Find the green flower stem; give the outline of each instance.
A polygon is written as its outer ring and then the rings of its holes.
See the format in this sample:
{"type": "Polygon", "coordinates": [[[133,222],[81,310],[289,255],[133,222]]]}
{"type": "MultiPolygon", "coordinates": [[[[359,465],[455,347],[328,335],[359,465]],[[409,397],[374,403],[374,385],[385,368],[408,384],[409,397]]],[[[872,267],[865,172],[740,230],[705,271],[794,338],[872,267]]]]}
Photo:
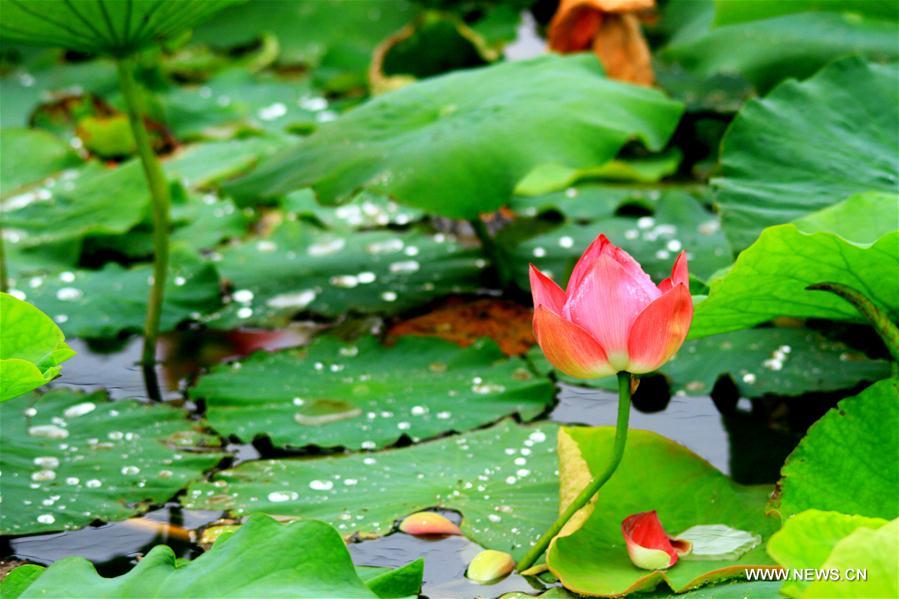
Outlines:
{"type": "Polygon", "coordinates": [[[487,226],[479,216],[468,221],[477,237],[481,243],[484,253],[490,261],[491,265],[495,266],[498,264],[497,259],[497,250],[495,241],[487,226]]]}
{"type": "Polygon", "coordinates": [[[5,250],[5,242],[2,233],[2,229],[0,229],[0,292],[8,292],[8,277],[5,250]]]}
{"type": "Polygon", "coordinates": [[[827,291],[835,294],[852,304],[860,314],[866,318],[881,338],[895,363],[899,363],[899,328],[890,319],[888,313],[858,291],[848,286],[838,283],[825,282],[808,286],[806,289],[816,291],[827,291]]]}
{"type": "Polygon", "coordinates": [[[612,457],[604,472],[587,485],[517,565],[517,571],[521,572],[531,567],[546,550],[552,540],[562,529],[572,516],[589,502],[616,471],[623,457],[627,437],[631,395],[631,374],[626,372],[618,372],[618,378],[619,398],[616,428],[612,457]]]}
{"type": "Polygon", "coordinates": [[[142,364],[151,364],[155,362],[155,353],[167,273],[169,249],[169,214],[170,194],[167,180],[159,160],[152,148],[148,132],[144,124],[140,94],[134,76],[134,61],[129,58],[122,58],[117,61],[119,81],[126,105],[126,110],[152,198],[152,210],[154,226],[154,270],[144,331],[144,341],[142,357],[142,364]]]}

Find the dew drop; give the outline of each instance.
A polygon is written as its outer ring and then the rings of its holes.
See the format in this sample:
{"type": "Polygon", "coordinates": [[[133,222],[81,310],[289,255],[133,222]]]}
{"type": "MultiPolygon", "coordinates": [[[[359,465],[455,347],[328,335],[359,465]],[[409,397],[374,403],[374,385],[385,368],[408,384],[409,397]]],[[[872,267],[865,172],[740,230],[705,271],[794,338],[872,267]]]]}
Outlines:
{"type": "Polygon", "coordinates": [[[56,294],[57,299],[61,301],[73,301],[81,299],[83,296],[83,292],[79,289],[72,287],[63,287],[58,290],[56,294]]]}
{"type": "Polygon", "coordinates": [[[311,290],[304,290],[298,292],[288,293],[277,295],[267,300],[266,304],[270,307],[278,309],[289,308],[303,309],[315,300],[317,296],[316,292],[311,290]]]}
{"type": "Polygon", "coordinates": [[[316,479],[309,483],[309,488],[313,490],[320,491],[327,491],[333,488],[333,481],[324,481],[316,479]]]}
{"type": "Polygon", "coordinates": [[[389,266],[390,273],[413,273],[419,270],[420,264],[415,260],[408,260],[404,261],[393,262],[389,266]]]}
{"type": "Polygon", "coordinates": [[[56,473],[52,470],[48,469],[44,469],[32,473],[30,477],[32,481],[39,482],[50,481],[55,479],[56,473]]]}
{"type": "Polygon", "coordinates": [[[52,439],[64,439],[69,436],[69,432],[65,429],[55,425],[35,425],[28,429],[29,436],[52,439]]]}
{"type": "Polygon", "coordinates": [[[295,501],[299,498],[299,494],[294,491],[275,491],[268,494],[268,501],[275,503],[287,502],[288,501],[295,501]]]}
{"type": "Polygon", "coordinates": [[[231,297],[232,297],[233,301],[244,304],[252,302],[254,294],[251,290],[247,289],[242,289],[234,292],[231,297]]]}
{"type": "Polygon", "coordinates": [[[311,256],[317,257],[330,255],[339,252],[345,247],[346,243],[345,239],[338,237],[320,241],[311,245],[307,249],[307,253],[311,256]]]}
{"type": "Polygon", "coordinates": [[[97,406],[92,402],[83,402],[69,407],[64,412],[64,416],[67,418],[73,418],[85,415],[95,410],[97,406]]]}
{"type": "Polygon", "coordinates": [[[286,105],[280,102],[276,102],[268,106],[262,108],[257,111],[257,114],[260,119],[266,121],[271,121],[279,119],[287,114],[287,109],[286,105]]]}

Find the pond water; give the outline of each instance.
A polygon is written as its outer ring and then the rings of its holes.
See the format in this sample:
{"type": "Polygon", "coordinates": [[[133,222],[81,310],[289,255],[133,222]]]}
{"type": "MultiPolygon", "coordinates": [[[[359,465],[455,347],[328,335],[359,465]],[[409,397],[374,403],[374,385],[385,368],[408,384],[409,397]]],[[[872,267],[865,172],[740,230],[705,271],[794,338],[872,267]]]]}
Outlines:
{"type": "MultiPolygon", "coordinates": [[[[636,396],[631,417],[631,427],[656,431],[687,446],[722,471],[745,483],[774,483],[784,458],[798,439],[798,433],[773,430],[754,404],[741,399],[724,416],[709,397],[674,397],[657,405],[647,405],[636,396]],[[748,454],[739,450],[745,438],[755,438],[754,447],[766,447],[768,455],[748,454]]],[[[220,513],[183,510],[174,502],[149,512],[143,517],[71,531],[0,539],[0,557],[45,564],[76,554],[93,561],[102,575],[113,576],[126,572],[156,544],[169,544],[179,557],[195,557],[202,551],[196,543],[197,530],[221,517],[220,513]]],[[[534,581],[515,575],[487,588],[464,579],[465,568],[481,547],[459,536],[433,540],[395,534],[375,540],[350,544],[350,551],[357,565],[397,567],[420,557],[425,557],[424,595],[428,597],[492,597],[509,591],[538,592],[534,581]]],[[[196,408],[184,399],[183,391],[202,369],[223,360],[236,358],[260,350],[271,350],[305,343],[320,326],[306,321],[281,331],[180,332],[166,335],[159,344],[162,363],[157,369],[159,394],[166,401],[183,404],[192,411],[196,408]]],[[[114,399],[131,398],[150,401],[142,367],[136,365],[141,349],[141,338],[133,337],[114,344],[96,345],[73,339],[71,346],[78,352],[53,384],[88,391],[106,389],[114,399]]],[[[557,403],[548,418],[565,424],[610,425],[615,421],[617,399],[613,393],[560,384],[557,403]]],[[[227,448],[236,455],[231,464],[270,456],[265,446],[230,444],[227,448]]]]}

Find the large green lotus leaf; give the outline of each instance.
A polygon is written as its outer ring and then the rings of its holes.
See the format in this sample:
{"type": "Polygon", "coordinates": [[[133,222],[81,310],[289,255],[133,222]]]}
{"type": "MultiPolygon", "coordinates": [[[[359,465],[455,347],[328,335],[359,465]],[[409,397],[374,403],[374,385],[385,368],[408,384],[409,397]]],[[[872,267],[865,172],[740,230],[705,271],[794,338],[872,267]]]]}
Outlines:
{"type": "Polygon", "coordinates": [[[22,534],[79,528],[95,520],[121,520],[143,511],[149,506],[167,501],[191,480],[216,464],[224,455],[212,449],[220,444],[217,438],[202,433],[198,423],[189,421],[184,412],[166,405],[144,404],[129,400],[110,402],[103,393],[84,394],[62,389],[20,398],[0,404],[0,459],[3,475],[3,508],[0,512],[0,534],[22,534]]]}
{"type": "Polygon", "coordinates": [[[873,193],[855,196],[818,214],[794,223],[770,227],[762,232],[758,240],[741,253],[732,267],[711,281],[708,297],[697,303],[690,336],[699,337],[750,327],[780,316],[859,321],[861,317],[852,305],[832,294],[806,290],[807,286],[823,282],[840,283],[854,288],[894,316],[899,316],[899,279],[895,275],[899,266],[899,231],[895,228],[899,218],[899,195],[873,193]]]}
{"type": "Polygon", "coordinates": [[[387,230],[366,232],[324,231],[310,224],[297,221],[286,221],[267,238],[250,240],[227,248],[214,257],[219,270],[233,289],[232,300],[223,313],[213,316],[210,323],[219,328],[230,327],[241,324],[276,325],[303,311],[335,317],[350,311],[365,313],[392,313],[422,304],[449,293],[474,292],[480,287],[481,272],[486,262],[478,248],[466,248],[443,234],[434,235],[418,231],[397,232],[387,230]]]}
{"type": "MultiPolygon", "coordinates": [[[[20,291],[26,298],[51,316],[69,336],[89,338],[111,336],[123,331],[141,331],[144,324],[153,266],[146,264],[126,269],[116,264],[109,264],[100,270],[73,270],[51,275],[41,275],[22,281],[20,291]]],[[[160,326],[162,330],[170,330],[185,319],[198,319],[201,315],[220,308],[221,304],[218,273],[212,264],[202,261],[193,251],[175,245],[170,262],[160,326]]]]}
{"type": "Polygon", "coordinates": [[[4,249],[8,275],[11,283],[15,280],[22,280],[23,275],[52,272],[58,272],[76,267],[81,251],[82,244],[81,240],[77,239],[45,244],[38,246],[22,247],[12,239],[13,236],[6,232],[7,239],[4,239],[4,249]]]}
{"type": "Polygon", "coordinates": [[[236,516],[259,511],[273,515],[319,518],[333,524],[344,535],[380,536],[391,532],[395,519],[434,506],[461,511],[463,533],[485,547],[506,551],[519,558],[555,518],[558,502],[557,458],[553,439],[559,427],[547,422],[523,427],[507,420],[494,427],[400,449],[311,459],[287,459],[252,461],[214,475],[212,482],[193,484],[181,501],[186,508],[224,510],[236,516]]]}
{"type": "Polygon", "coordinates": [[[285,131],[307,131],[315,128],[318,122],[336,118],[329,101],[306,80],[292,81],[257,77],[240,68],[234,68],[221,72],[198,88],[174,87],[160,98],[167,126],[180,140],[209,134],[220,136],[223,129],[245,130],[265,130],[275,133],[285,131]]]}
{"type": "Polygon", "coordinates": [[[47,66],[42,59],[35,64],[25,65],[0,77],[0,95],[3,99],[3,109],[0,113],[0,127],[27,127],[36,107],[59,94],[80,94],[86,92],[102,95],[117,89],[116,68],[110,60],[98,59],[81,62],[72,62],[47,66]]]}
{"type": "Polygon", "coordinates": [[[675,174],[682,159],[682,153],[677,148],[666,152],[641,158],[617,158],[601,165],[577,169],[551,163],[538,166],[517,183],[515,190],[516,194],[524,196],[534,196],[566,190],[579,181],[586,180],[602,180],[635,183],[658,183],[662,178],[675,174]]]}
{"type": "Polygon", "coordinates": [[[223,8],[240,0],[180,0],[176,2],[161,2],[157,0],[134,0],[122,1],[100,0],[69,0],[54,2],[35,0],[0,0],[0,37],[7,41],[32,45],[60,47],[80,52],[124,56],[152,44],[174,36],[206,19],[223,8]]]}
{"type": "Polygon", "coordinates": [[[653,216],[600,218],[587,224],[568,223],[537,236],[507,250],[505,258],[510,279],[523,286],[528,280],[528,264],[533,263],[544,272],[549,271],[560,284],[565,283],[573,267],[585,249],[600,233],[604,233],[612,242],[629,252],[657,283],[670,276],[674,261],[681,250],[686,250],[691,275],[705,280],[719,269],[728,266],[732,259],[731,250],[721,230],[717,216],[706,210],[698,200],[689,193],[679,190],[663,193],[653,216]]]}
{"type": "Polygon", "coordinates": [[[404,225],[421,220],[424,216],[423,212],[414,208],[398,204],[386,196],[363,192],[341,206],[323,206],[316,200],[314,192],[310,189],[302,189],[285,195],[281,202],[282,209],[289,214],[305,217],[313,218],[329,229],[340,229],[349,230],[374,228],[392,225],[404,225]]]}
{"type": "Polygon", "coordinates": [[[224,240],[239,238],[246,234],[250,224],[250,211],[237,208],[229,198],[221,198],[212,193],[197,194],[193,193],[186,193],[172,198],[171,219],[173,226],[171,241],[183,243],[197,250],[206,250],[214,247],[224,240]]]}
{"type": "Polygon", "coordinates": [[[894,492],[899,483],[899,379],[892,378],[874,384],[858,395],[843,400],[811,427],[806,435],[787,459],[782,471],[777,509],[785,517],[810,509],[828,510],[871,517],[893,519],[899,516],[899,505],[894,492]]]}
{"type": "Polygon", "coordinates": [[[882,237],[895,232],[899,222],[899,193],[867,192],[851,196],[844,201],[814,212],[795,221],[796,226],[804,233],[833,233],[851,242],[858,244],[874,244],[882,237]]]}
{"type": "MultiPolygon", "coordinates": [[[[281,524],[263,515],[252,516],[232,535],[217,542],[209,551],[186,563],[182,563],[168,546],[155,546],[129,573],[113,578],[101,577],[90,562],[82,558],[72,557],[61,560],[42,571],[20,594],[9,598],[53,597],[127,599],[159,597],[183,598],[254,597],[285,597],[313,599],[334,599],[398,597],[397,591],[408,591],[417,577],[417,585],[409,595],[416,596],[421,584],[422,564],[420,560],[400,569],[408,575],[402,578],[395,576],[375,592],[357,574],[345,545],[339,534],[330,525],[313,520],[281,524]]],[[[34,576],[34,572],[26,572],[25,576],[34,576]]],[[[9,575],[17,576],[18,569],[9,575]]]]}
{"type": "Polygon", "coordinates": [[[356,573],[363,582],[381,599],[416,599],[420,594],[424,570],[424,559],[420,558],[396,569],[380,566],[355,566],[356,573]]]}
{"type": "MultiPolygon", "coordinates": [[[[829,11],[841,13],[859,12],[866,15],[887,19],[899,19],[899,6],[887,0],[796,0],[786,3],[775,0],[756,0],[750,3],[739,0],[714,0],[715,8],[714,23],[718,26],[766,19],[775,16],[812,11],[829,11]]],[[[851,21],[851,17],[846,17],[851,21]]]]}
{"type": "Polygon", "coordinates": [[[93,234],[122,234],[147,218],[150,198],[140,161],[134,160],[110,170],[92,161],[77,170],[71,170],[26,193],[6,199],[0,221],[3,227],[12,230],[24,247],[78,238],[93,234]]]}
{"type": "MultiPolygon", "coordinates": [[[[886,524],[887,520],[811,509],[801,512],[787,519],[782,528],[772,536],[767,545],[767,552],[782,566],[789,569],[820,568],[827,559],[837,543],[859,528],[877,529],[886,524]]],[[[780,592],[790,597],[799,597],[808,586],[808,582],[796,578],[785,581],[780,592]]],[[[867,564],[856,563],[853,567],[863,567],[867,564]]],[[[854,589],[860,598],[859,588],[854,589]]]]}
{"type": "Polygon", "coordinates": [[[260,161],[284,145],[282,140],[271,137],[253,137],[226,141],[199,143],[188,146],[163,162],[166,173],[169,177],[180,181],[189,188],[205,188],[247,171],[260,161]]]}
{"type": "Polygon", "coordinates": [[[385,348],[371,335],[349,344],[328,336],[319,338],[308,349],[256,354],[241,362],[220,366],[201,378],[190,392],[192,398],[205,400],[207,419],[218,432],[248,441],[267,435],[275,446],[303,447],[308,445],[370,449],[392,445],[404,434],[416,441],[452,431],[467,431],[516,413],[526,420],[533,419],[551,404],[554,393],[550,380],[534,377],[519,358],[505,358],[494,343],[485,340],[465,349],[440,339],[419,337],[400,337],[393,347],[385,348]]]}
{"type": "Polygon", "coordinates": [[[403,0],[369,0],[365,3],[351,0],[305,0],[289,2],[267,2],[263,0],[254,0],[222,12],[194,32],[194,39],[222,49],[245,46],[267,33],[276,36],[279,50],[279,62],[287,64],[301,64],[315,67],[322,66],[334,71],[331,77],[348,77],[363,84],[373,50],[382,40],[408,23],[417,12],[412,4],[403,0]]]}
{"type": "Polygon", "coordinates": [[[33,390],[45,384],[57,376],[61,370],[61,363],[72,357],[75,352],[65,343],[62,331],[48,316],[33,306],[8,294],[0,292],[0,401],[5,401],[33,390]]]}
{"type": "MultiPolygon", "coordinates": [[[[741,397],[760,397],[766,395],[795,396],[814,391],[834,391],[853,387],[861,381],[876,381],[889,376],[890,366],[888,361],[871,359],[840,342],[831,340],[814,331],[789,328],[762,328],[737,331],[686,341],[677,354],[657,371],[668,379],[671,393],[702,396],[709,395],[719,377],[730,376],[741,397]]],[[[615,376],[589,380],[575,379],[556,371],[557,378],[571,384],[593,386],[611,390],[617,390],[617,380],[615,376]]],[[[535,361],[540,372],[547,372],[551,367],[538,347],[529,352],[529,358],[535,361]]]]}
{"type": "Polygon", "coordinates": [[[608,182],[584,182],[570,186],[565,190],[534,196],[513,196],[508,205],[510,209],[525,216],[535,216],[549,212],[558,212],[567,220],[585,222],[610,217],[623,208],[628,207],[653,212],[662,197],[682,193],[691,195],[701,202],[710,204],[710,194],[708,188],[700,186],[675,190],[658,187],[626,184],[622,185],[608,182]]]}
{"type": "MultiPolygon", "coordinates": [[[[148,219],[150,198],[144,173],[139,161],[135,159],[113,169],[106,168],[95,162],[88,163],[78,169],[65,171],[39,187],[6,199],[0,223],[14,233],[23,247],[91,236],[123,235],[148,219]]],[[[207,187],[249,169],[264,156],[273,152],[282,142],[269,138],[251,138],[246,140],[193,144],[163,162],[166,174],[191,188],[207,187]]]]}
{"type": "MultiPolygon", "coordinates": [[[[764,487],[750,487],[738,485],[686,448],[650,431],[631,430],[623,460],[617,471],[602,489],[592,511],[573,534],[557,538],[547,555],[547,565],[567,588],[584,595],[613,596],[652,588],[663,582],[677,593],[717,579],[742,576],[746,567],[767,567],[772,564],[761,543],[737,559],[725,560],[681,560],[669,570],[648,571],[635,568],[627,555],[620,523],[629,515],[655,509],[667,531],[673,535],[696,525],[722,524],[766,538],[776,529],[776,523],[765,515],[765,501],[771,489],[764,487]]],[[[564,428],[559,432],[560,480],[564,505],[592,477],[602,473],[611,457],[614,427],[564,428]]]]}
{"type": "Polygon", "coordinates": [[[539,58],[462,71],[421,81],[375,98],[331,123],[323,124],[315,133],[228,187],[240,198],[273,196],[311,185],[325,203],[346,200],[362,186],[393,196],[397,200],[445,216],[467,218],[496,209],[508,200],[517,182],[538,165],[552,162],[571,167],[595,166],[610,161],[625,143],[636,138],[653,150],[660,150],[672,135],[683,106],[664,97],[659,91],[606,80],[596,59],[589,55],[569,56],[548,55],[539,58]]]}
{"type": "MultiPolygon", "coordinates": [[[[710,28],[699,20],[690,31],[676,37],[657,54],[663,63],[673,63],[699,79],[711,80],[717,76],[737,76],[763,92],[785,79],[808,77],[834,59],[851,54],[857,54],[879,61],[895,59],[899,54],[895,40],[899,32],[898,19],[868,9],[869,5],[853,0],[830,2],[771,2],[759,3],[737,0],[725,2],[717,1],[716,23],[710,28]],[[750,11],[755,12],[751,19],[722,17],[722,8],[732,5],[751,5],[750,11]],[[833,9],[821,11],[822,6],[833,9]]],[[[712,0],[682,0],[684,4],[710,5],[712,0]]]]}
{"type": "MultiPolygon", "coordinates": [[[[230,198],[220,198],[214,193],[201,193],[190,192],[179,186],[173,184],[171,193],[170,220],[171,229],[170,241],[201,251],[210,250],[226,240],[242,238],[248,232],[253,214],[252,209],[238,209],[230,198]]],[[[153,253],[153,223],[143,222],[136,227],[121,235],[92,235],[86,239],[84,253],[121,256],[130,260],[151,260],[153,253]]]]}
{"type": "Polygon", "coordinates": [[[750,101],[732,122],[722,142],[722,176],[714,181],[720,190],[718,197],[725,231],[737,250],[749,246],[765,227],[791,221],[842,200],[851,194],[873,190],[896,192],[896,174],[899,170],[899,136],[889,133],[899,130],[899,69],[896,65],[869,64],[858,58],[848,58],[831,64],[806,81],[786,81],[763,99],[750,101]]]}
{"type": "Polygon", "coordinates": [[[0,152],[5,157],[0,164],[0,186],[4,198],[18,193],[21,188],[37,183],[65,169],[80,165],[82,161],[70,146],[60,139],[46,131],[30,129],[2,129],[0,133],[0,152]]]}
{"type": "MultiPolygon", "coordinates": [[[[685,593],[674,595],[667,588],[643,593],[636,595],[641,599],[671,599],[675,597],[679,599],[770,599],[778,597],[779,582],[744,582],[725,582],[721,584],[706,585],[699,588],[685,593]]],[[[541,599],[578,599],[582,596],[568,591],[562,587],[553,587],[537,596],[541,599]]],[[[513,592],[502,595],[499,599],[529,599],[535,595],[513,592]]]]}
{"type": "Polygon", "coordinates": [[[821,568],[825,570],[836,570],[842,575],[840,580],[819,580],[812,583],[802,596],[809,599],[840,598],[850,599],[858,597],[887,599],[899,596],[899,563],[896,558],[899,553],[899,517],[884,526],[873,530],[866,527],[859,528],[838,542],[821,568]],[[861,573],[868,578],[864,580],[857,579],[861,573]],[[850,571],[855,579],[851,579],[847,576],[850,571]]]}

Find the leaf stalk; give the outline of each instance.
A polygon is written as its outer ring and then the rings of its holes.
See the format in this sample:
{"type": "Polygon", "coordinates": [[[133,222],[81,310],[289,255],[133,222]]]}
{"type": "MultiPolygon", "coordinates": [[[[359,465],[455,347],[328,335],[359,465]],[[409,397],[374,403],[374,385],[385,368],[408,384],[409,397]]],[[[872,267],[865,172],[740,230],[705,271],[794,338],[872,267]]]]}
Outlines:
{"type": "Polygon", "coordinates": [[[142,355],[142,364],[147,365],[155,363],[156,347],[168,268],[169,248],[169,215],[170,193],[167,180],[161,164],[152,147],[149,135],[143,120],[144,112],[139,88],[134,76],[135,61],[128,57],[117,59],[117,66],[120,86],[125,102],[126,110],[150,192],[153,219],[154,269],[144,330],[144,341],[142,355]]]}
{"type": "Polygon", "coordinates": [[[843,284],[830,282],[817,283],[809,286],[805,289],[815,291],[825,291],[835,294],[850,303],[872,326],[881,338],[890,354],[894,363],[899,363],[899,327],[891,321],[887,312],[854,288],[843,284]]]}
{"type": "Polygon", "coordinates": [[[591,481],[567,507],[559,517],[522,559],[518,564],[516,570],[521,572],[530,568],[546,550],[552,540],[556,537],[573,515],[586,505],[598,492],[616,471],[623,457],[626,444],[631,400],[631,374],[627,372],[618,372],[618,388],[619,394],[616,430],[611,460],[602,474],[591,481]]]}

